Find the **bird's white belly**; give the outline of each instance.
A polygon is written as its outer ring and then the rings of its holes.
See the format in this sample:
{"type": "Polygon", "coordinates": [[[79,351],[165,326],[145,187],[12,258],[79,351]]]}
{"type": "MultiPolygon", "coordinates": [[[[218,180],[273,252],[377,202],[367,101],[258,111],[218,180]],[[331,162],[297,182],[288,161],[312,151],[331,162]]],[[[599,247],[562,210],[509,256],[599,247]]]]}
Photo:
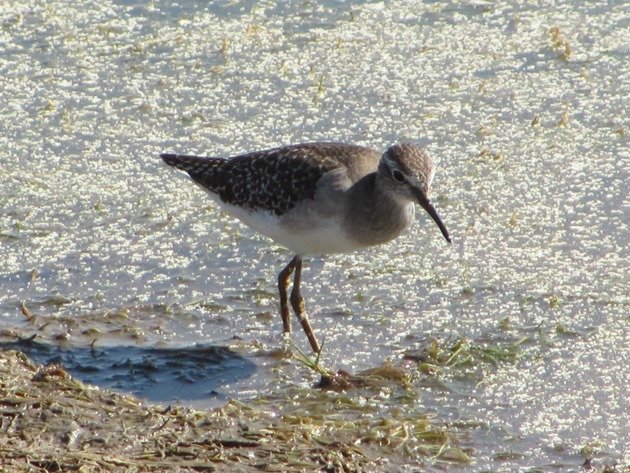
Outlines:
{"type": "Polygon", "coordinates": [[[254,230],[270,238],[300,256],[349,252],[366,246],[350,238],[341,224],[340,216],[323,216],[316,213],[312,213],[304,218],[294,214],[278,216],[270,212],[261,210],[255,211],[241,207],[228,204],[215,197],[215,199],[226,212],[240,220],[254,230]]]}

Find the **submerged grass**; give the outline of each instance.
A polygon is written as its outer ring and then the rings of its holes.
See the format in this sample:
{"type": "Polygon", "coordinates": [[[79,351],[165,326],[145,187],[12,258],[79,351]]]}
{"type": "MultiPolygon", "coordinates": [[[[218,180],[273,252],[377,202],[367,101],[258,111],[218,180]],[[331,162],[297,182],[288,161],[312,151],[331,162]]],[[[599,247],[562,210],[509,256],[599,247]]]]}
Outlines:
{"type": "Polygon", "coordinates": [[[464,338],[458,338],[450,344],[448,340],[442,344],[434,338],[425,350],[419,353],[408,353],[405,357],[419,362],[421,371],[435,367],[456,367],[477,365],[480,361],[490,363],[496,366],[504,362],[514,363],[524,355],[523,345],[529,338],[524,337],[514,342],[500,343],[476,343],[464,338]]]}
{"type": "MultiPolygon", "coordinates": [[[[325,368],[320,364],[322,351],[318,352],[314,360],[303,352],[298,345],[291,341],[292,348],[297,351],[297,355],[293,355],[297,360],[311,370],[316,372],[320,374],[324,378],[331,378],[333,375],[333,373],[325,368]]],[[[322,350],[324,345],[322,343],[322,350]]]]}

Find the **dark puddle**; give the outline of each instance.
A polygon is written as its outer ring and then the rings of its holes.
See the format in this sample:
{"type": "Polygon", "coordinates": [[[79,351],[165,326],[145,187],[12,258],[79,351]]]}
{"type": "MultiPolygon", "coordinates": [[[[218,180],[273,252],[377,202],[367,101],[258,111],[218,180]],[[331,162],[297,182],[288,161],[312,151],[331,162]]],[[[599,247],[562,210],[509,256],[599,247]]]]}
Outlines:
{"type": "Polygon", "coordinates": [[[153,402],[167,402],[203,400],[210,403],[214,401],[225,401],[226,397],[220,391],[221,386],[252,376],[256,368],[255,364],[225,347],[202,345],[180,348],[156,348],[125,346],[116,346],[95,348],[85,347],[67,347],[50,345],[30,340],[21,340],[16,342],[0,342],[0,349],[21,351],[37,363],[44,364],[59,363],[71,374],[81,381],[101,387],[131,394],[153,402]]]}

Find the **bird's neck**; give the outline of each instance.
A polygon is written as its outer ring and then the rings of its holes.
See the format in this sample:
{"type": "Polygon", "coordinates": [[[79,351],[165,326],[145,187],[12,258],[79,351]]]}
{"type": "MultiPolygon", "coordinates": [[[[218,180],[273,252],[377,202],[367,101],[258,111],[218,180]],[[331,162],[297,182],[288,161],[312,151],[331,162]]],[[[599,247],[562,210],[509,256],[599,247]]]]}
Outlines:
{"type": "Polygon", "coordinates": [[[349,196],[346,212],[347,231],[353,239],[366,246],[376,245],[392,240],[401,234],[412,221],[414,211],[412,202],[399,199],[386,189],[379,179],[377,173],[372,173],[359,180],[348,190],[349,196]]]}

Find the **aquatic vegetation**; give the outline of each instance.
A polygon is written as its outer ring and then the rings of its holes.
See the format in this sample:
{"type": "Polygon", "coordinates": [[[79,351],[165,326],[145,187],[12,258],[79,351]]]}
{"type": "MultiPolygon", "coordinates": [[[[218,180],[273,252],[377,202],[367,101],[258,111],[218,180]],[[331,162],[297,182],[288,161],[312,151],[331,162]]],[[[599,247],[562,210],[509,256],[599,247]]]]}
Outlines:
{"type": "Polygon", "coordinates": [[[527,336],[513,342],[476,343],[464,338],[458,338],[453,341],[441,342],[435,339],[431,341],[428,347],[419,352],[410,352],[405,355],[406,358],[417,361],[419,371],[426,373],[431,373],[437,368],[478,367],[480,363],[489,363],[497,367],[500,363],[514,363],[525,354],[522,346],[528,339],[527,336]]]}
{"type": "Polygon", "coordinates": [[[550,40],[553,46],[557,53],[558,57],[563,60],[568,60],[571,56],[573,52],[573,48],[569,42],[564,36],[560,28],[556,24],[549,29],[550,40]]]}
{"type": "Polygon", "coordinates": [[[206,411],[174,406],[148,406],[133,397],[114,393],[84,384],[72,377],[60,365],[36,366],[18,351],[0,351],[0,411],[6,421],[1,426],[0,461],[5,468],[30,466],[37,470],[73,470],[97,468],[101,471],[143,471],[158,468],[180,468],[184,471],[212,470],[221,465],[233,471],[249,471],[264,464],[267,471],[300,471],[304,470],[361,471],[428,462],[469,462],[471,457],[458,446],[457,437],[442,426],[436,425],[430,416],[411,410],[393,410],[389,413],[380,413],[377,402],[359,392],[350,393],[294,388],[288,390],[283,398],[265,397],[249,402],[231,401],[222,408],[206,411]]]}

